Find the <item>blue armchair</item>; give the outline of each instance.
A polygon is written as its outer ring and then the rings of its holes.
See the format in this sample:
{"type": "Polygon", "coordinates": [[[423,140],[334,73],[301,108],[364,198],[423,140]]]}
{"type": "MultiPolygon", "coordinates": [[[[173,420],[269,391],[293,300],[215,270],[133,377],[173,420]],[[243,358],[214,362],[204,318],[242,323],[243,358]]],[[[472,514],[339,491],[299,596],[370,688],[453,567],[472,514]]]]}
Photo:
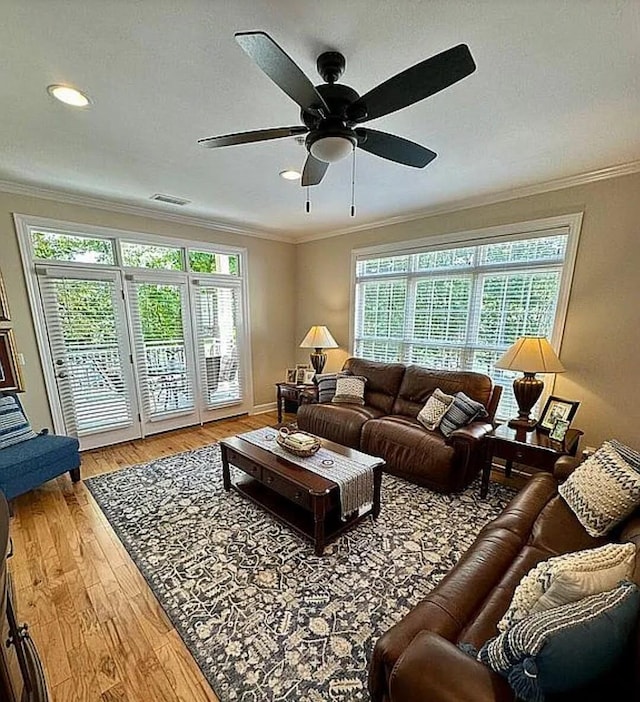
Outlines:
{"type": "MultiPolygon", "coordinates": [[[[76,438],[51,434],[45,429],[34,438],[0,449],[0,489],[9,500],[29,491],[69,470],[72,482],[77,482],[81,479],[80,466],[79,442],[76,438]]],[[[20,405],[19,397],[13,393],[3,393],[13,395],[20,405]]]]}

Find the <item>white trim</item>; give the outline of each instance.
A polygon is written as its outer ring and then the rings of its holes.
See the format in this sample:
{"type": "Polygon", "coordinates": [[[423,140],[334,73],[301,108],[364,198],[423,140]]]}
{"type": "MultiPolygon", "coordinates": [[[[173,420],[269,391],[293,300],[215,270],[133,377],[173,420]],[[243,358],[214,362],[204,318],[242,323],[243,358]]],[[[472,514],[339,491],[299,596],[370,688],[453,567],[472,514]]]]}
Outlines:
{"type": "Polygon", "coordinates": [[[603,180],[634,174],[640,172],[640,160],[608,167],[580,174],[520,187],[464,198],[433,206],[408,214],[381,219],[327,232],[304,235],[292,239],[293,243],[300,244],[322,239],[330,238],[414,221],[438,215],[443,215],[511,200],[528,197],[545,193],[584,185],[603,180]]]}
{"type": "Polygon", "coordinates": [[[203,228],[219,232],[292,243],[292,238],[263,229],[253,228],[228,221],[204,216],[186,215],[168,211],[161,211],[151,206],[129,204],[115,200],[80,194],[57,189],[4,180],[0,180],[0,192],[46,199],[62,203],[94,208],[112,212],[126,214],[203,228]]]}
{"type": "Polygon", "coordinates": [[[253,406],[251,410],[249,411],[249,415],[253,415],[262,414],[277,410],[277,402],[271,402],[269,403],[265,403],[253,406]]]}

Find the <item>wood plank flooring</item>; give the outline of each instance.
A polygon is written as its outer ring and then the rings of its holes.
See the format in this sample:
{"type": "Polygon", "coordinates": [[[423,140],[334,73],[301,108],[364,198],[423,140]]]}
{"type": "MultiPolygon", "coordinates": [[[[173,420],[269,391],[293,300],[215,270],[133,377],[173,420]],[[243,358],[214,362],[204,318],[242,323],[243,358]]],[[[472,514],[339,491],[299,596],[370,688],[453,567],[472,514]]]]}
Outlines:
{"type": "MultiPolygon", "coordinates": [[[[72,484],[66,475],[14,500],[11,530],[15,554],[10,560],[20,620],[28,622],[31,634],[40,652],[53,702],[217,702],[217,698],[148,586],[83,483],[72,484]]],[[[241,432],[276,423],[277,418],[276,412],[222,421],[83,453],[82,462],[83,478],[199,447],[241,432]]]]}

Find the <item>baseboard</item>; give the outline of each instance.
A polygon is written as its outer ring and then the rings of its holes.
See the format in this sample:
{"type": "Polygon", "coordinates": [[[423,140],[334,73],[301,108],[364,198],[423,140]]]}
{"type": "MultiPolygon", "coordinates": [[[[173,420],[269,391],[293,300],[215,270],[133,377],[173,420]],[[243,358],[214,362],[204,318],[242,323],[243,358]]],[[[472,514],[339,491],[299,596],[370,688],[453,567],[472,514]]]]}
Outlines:
{"type": "Polygon", "coordinates": [[[249,415],[253,415],[265,413],[277,410],[277,402],[268,403],[256,405],[249,411],[249,415]]]}

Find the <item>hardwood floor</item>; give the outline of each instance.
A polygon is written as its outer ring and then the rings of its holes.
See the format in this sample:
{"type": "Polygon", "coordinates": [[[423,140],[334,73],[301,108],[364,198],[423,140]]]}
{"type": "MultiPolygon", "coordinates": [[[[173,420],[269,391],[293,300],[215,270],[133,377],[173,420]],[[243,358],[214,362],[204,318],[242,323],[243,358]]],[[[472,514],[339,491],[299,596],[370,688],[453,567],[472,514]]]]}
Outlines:
{"type": "MultiPolygon", "coordinates": [[[[14,516],[10,525],[15,554],[10,560],[20,620],[28,622],[31,634],[41,654],[53,702],[217,702],[217,698],[136,567],[83,483],[72,484],[67,474],[13,501],[14,516]]],[[[199,447],[237,433],[276,423],[277,418],[276,412],[222,421],[83,453],[82,462],[83,478],[199,447]]]]}

